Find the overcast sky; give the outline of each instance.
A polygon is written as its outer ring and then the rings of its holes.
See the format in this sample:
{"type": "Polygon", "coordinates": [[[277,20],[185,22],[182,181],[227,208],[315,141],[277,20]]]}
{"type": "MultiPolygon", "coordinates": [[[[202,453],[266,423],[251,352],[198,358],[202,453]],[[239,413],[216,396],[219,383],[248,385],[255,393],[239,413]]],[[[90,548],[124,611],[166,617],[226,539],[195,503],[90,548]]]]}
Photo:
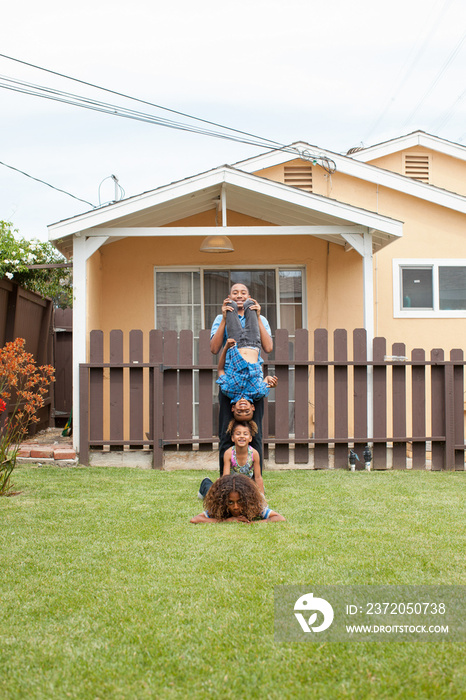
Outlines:
{"type": "MultiPolygon", "coordinates": [[[[162,2],[158,0],[80,0],[79,4],[45,0],[40,3],[19,0],[3,5],[1,54],[166,107],[285,144],[300,140],[341,154],[360,144],[369,145],[420,129],[466,146],[466,3],[462,0],[213,0],[162,2]]],[[[105,202],[115,196],[110,174],[116,174],[128,197],[227,163],[258,155],[264,149],[91,111],[0,88],[1,161],[96,205],[105,202]]],[[[57,192],[0,164],[0,219],[12,222],[22,236],[47,239],[47,225],[91,209],[89,205],[57,192]]],[[[0,75],[68,92],[187,123],[185,118],[129,101],[0,57],[0,75]]]]}

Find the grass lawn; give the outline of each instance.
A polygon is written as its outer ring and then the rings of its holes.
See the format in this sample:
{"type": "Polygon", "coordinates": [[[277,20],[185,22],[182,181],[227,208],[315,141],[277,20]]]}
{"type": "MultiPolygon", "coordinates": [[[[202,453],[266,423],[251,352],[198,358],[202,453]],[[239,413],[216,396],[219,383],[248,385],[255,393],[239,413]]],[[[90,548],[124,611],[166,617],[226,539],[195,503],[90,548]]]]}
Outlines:
{"type": "Polygon", "coordinates": [[[465,536],[465,473],[308,471],[264,473],[269,505],[286,516],[287,523],[254,524],[192,525],[187,520],[202,509],[196,495],[202,472],[163,472],[122,469],[34,467],[18,467],[13,480],[20,495],[0,499],[0,698],[44,699],[245,698],[307,699],[368,698],[466,698],[465,645],[443,642],[280,644],[273,642],[275,584],[464,584],[466,579],[465,536]]]}

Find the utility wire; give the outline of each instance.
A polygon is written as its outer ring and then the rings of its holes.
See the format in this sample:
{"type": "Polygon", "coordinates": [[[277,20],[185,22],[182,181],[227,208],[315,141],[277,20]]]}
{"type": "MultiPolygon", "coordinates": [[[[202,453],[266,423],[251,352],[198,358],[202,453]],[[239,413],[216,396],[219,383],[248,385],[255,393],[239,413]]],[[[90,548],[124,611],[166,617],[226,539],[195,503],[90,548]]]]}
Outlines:
{"type": "Polygon", "coordinates": [[[15,171],[29,178],[47,186],[57,191],[65,194],[77,200],[85,203],[89,205],[93,208],[96,208],[96,206],[86,200],[80,198],[60,188],[54,186],[21,170],[5,163],[0,161],[0,165],[15,171]]]}
{"type": "Polygon", "coordinates": [[[281,145],[276,142],[272,146],[269,140],[253,136],[246,138],[239,135],[227,134],[193,125],[167,119],[154,115],[103,102],[52,88],[41,86],[5,76],[0,76],[0,88],[6,89],[25,94],[84,108],[103,113],[176,129],[254,146],[271,150],[278,150],[291,153],[320,165],[329,173],[336,171],[336,165],[334,161],[325,156],[302,152],[295,148],[281,145]]]}
{"type": "Polygon", "coordinates": [[[440,121],[437,122],[433,128],[433,133],[438,133],[446,124],[451,118],[459,105],[463,100],[466,96],[466,88],[459,96],[454,103],[445,114],[440,121]]]}
{"type": "Polygon", "coordinates": [[[390,108],[397,98],[402,89],[411,75],[434,33],[438,28],[441,16],[447,11],[452,0],[444,0],[442,6],[431,27],[414,56],[413,54],[414,50],[413,48],[401,72],[401,76],[392,94],[379,115],[374,121],[370,127],[366,135],[366,141],[377,128],[386,115],[390,108]]]}
{"type": "Polygon", "coordinates": [[[403,128],[408,125],[414,116],[419,110],[425,101],[439,81],[442,76],[453,61],[456,57],[466,39],[466,32],[456,46],[442,67],[434,80],[424,95],[418,103],[407,119],[403,125],[403,128]]]}
{"type": "Polygon", "coordinates": [[[100,90],[131,100],[185,117],[240,134],[265,141],[276,146],[281,146],[278,142],[260,137],[253,134],[226,126],[172,109],[116,91],[70,76],[45,68],[36,65],[4,54],[0,53],[0,57],[28,66],[41,71],[45,72],[100,90]]]}

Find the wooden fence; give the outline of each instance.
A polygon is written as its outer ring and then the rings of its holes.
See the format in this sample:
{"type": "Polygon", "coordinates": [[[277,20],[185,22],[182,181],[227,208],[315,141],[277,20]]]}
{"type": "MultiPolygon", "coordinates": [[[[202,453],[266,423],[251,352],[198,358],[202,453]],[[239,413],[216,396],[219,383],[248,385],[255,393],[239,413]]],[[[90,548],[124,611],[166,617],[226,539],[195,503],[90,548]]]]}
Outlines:
{"type": "MultiPolygon", "coordinates": [[[[53,364],[52,321],[53,311],[53,301],[49,299],[24,289],[15,283],[3,278],[0,281],[0,348],[19,337],[25,339],[25,349],[32,354],[38,365],[47,364],[53,364]]],[[[50,388],[44,400],[44,405],[38,412],[39,423],[33,423],[30,427],[30,433],[32,434],[39,430],[48,428],[51,422],[53,407],[53,392],[50,388]]]]}
{"type": "MultiPolygon", "coordinates": [[[[464,471],[464,363],[462,350],[452,350],[447,360],[442,349],[433,349],[427,358],[423,349],[413,350],[410,358],[405,358],[405,346],[397,342],[387,351],[385,338],[376,338],[373,343],[373,359],[368,361],[365,329],[355,329],[352,334],[352,360],[346,330],[336,330],[333,337],[333,359],[329,359],[328,331],[319,328],[313,335],[313,357],[309,353],[310,339],[308,330],[298,330],[291,342],[287,330],[277,330],[274,339],[274,354],[264,358],[267,373],[275,373],[280,381],[266,402],[263,428],[265,457],[270,445],[274,445],[276,464],[288,464],[292,453],[295,464],[311,464],[316,468],[348,468],[348,453],[352,448],[362,461],[363,448],[369,443],[373,453],[372,468],[455,469],[464,471]]],[[[162,468],[164,450],[213,450],[217,439],[217,413],[215,377],[216,360],[209,351],[209,330],[201,331],[195,359],[192,331],[151,331],[146,339],[140,330],[131,331],[126,349],[122,331],[114,330],[109,333],[107,358],[104,358],[104,337],[100,330],[90,334],[90,362],[80,365],[80,462],[87,465],[90,449],[123,449],[134,448],[153,449],[153,467],[162,468]]]]}

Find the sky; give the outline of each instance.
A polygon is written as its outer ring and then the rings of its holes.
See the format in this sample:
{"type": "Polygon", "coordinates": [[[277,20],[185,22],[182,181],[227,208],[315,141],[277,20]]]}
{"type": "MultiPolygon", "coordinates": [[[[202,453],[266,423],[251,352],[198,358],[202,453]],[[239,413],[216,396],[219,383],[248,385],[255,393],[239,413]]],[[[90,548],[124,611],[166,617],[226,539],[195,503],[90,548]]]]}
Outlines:
{"type": "MultiPolygon", "coordinates": [[[[46,0],[41,3],[19,0],[2,8],[2,39],[0,45],[0,86],[19,80],[211,130],[226,131],[26,66],[18,60],[189,115],[285,144],[301,141],[337,153],[346,153],[351,147],[372,145],[419,129],[466,146],[466,3],[462,0],[258,0],[172,0],[171,4],[160,0],[80,0],[79,4],[46,0]]],[[[47,225],[78,215],[115,198],[114,174],[127,198],[171,182],[266,152],[264,148],[102,113],[0,88],[0,220],[11,222],[23,237],[47,240],[47,225]],[[21,174],[17,169],[86,201],[79,201],[21,174]]]]}

